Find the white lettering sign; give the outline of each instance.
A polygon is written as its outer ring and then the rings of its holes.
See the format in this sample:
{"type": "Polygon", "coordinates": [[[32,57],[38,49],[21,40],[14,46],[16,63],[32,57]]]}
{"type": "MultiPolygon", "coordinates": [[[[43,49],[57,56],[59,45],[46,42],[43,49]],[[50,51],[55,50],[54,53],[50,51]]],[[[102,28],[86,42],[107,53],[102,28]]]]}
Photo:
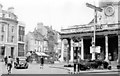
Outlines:
{"type": "Polygon", "coordinates": [[[100,53],[100,48],[102,47],[98,46],[94,47],[90,46],[90,53],[97,52],[95,53],[100,53]]]}

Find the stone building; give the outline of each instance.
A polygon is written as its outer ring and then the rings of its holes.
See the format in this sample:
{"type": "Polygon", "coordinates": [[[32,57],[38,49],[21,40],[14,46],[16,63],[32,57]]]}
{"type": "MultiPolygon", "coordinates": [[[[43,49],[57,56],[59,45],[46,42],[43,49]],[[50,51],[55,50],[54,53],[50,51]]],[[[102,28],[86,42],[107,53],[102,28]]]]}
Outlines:
{"type": "Polygon", "coordinates": [[[25,44],[25,24],[24,23],[19,21],[18,24],[18,28],[17,26],[18,30],[17,29],[18,33],[17,35],[19,36],[17,36],[18,38],[17,37],[18,41],[18,56],[25,56],[26,55],[25,44]]]}
{"type": "MultiPolygon", "coordinates": [[[[110,55],[112,56],[112,60],[115,61],[118,59],[119,53],[118,55],[120,48],[120,38],[119,34],[120,28],[119,29],[120,23],[120,6],[119,2],[112,1],[106,0],[101,0],[99,3],[99,7],[102,8],[102,12],[97,11],[97,21],[95,34],[96,36],[95,41],[95,46],[99,46],[100,48],[94,52],[96,52],[95,56],[96,55],[102,55],[103,59],[107,61],[108,61],[108,56],[110,55]]],[[[91,59],[93,54],[90,49],[90,48],[92,45],[92,40],[94,35],[93,32],[94,28],[94,24],[92,21],[90,24],[78,25],[72,26],[69,28],[64,29],[66,28],[61,29],[62,48],[62,49],[60,61],[65,61],[64,57],[69,56],[69,58],[68,60],[73,62],[74,59],[77,59],[78,54],[80,54],[82,59],[91,59]],[[66,54],[68,55],[65,55],[66,54]]],[[[97,56],[96,57],[97,59],[97,56]]]]}
{"type": "MultiPolygon", "coordinates": [[[[17,19],[18,19],[16,15],[14,13],[14,8],[13,7],[9,7],[8,10],[3,10],[2,7],[3,7],[0,3],[0,54],[1,58],[5,56],[9,56],[16,57],[19,55],[18,48],[19,48],[18,43],[19,43],[18,40],[19,36],[18,38],[19,34],[20,31],[18,30],[21,28],[19,28],[21,25],[17,19]]],[[[23,29],[24,31],[26,30],[24,29],[23,29]]],[[[23,36],[25,35],[23,34],[22,34],[23,36]]],[[[23,40],[22,42],[24,42],[23,40]]]]}
{"type": "Polygon", "coordinates": [[[43,24],[42,23],[38,23],[37,26],[33,32],[30,32],[26,35],[26,51],[30,52],[29,51],[37,51],[37,52],[44,52],[45,50],[47,50],[46,32],[47,32],[47,30],[45,31],[45,28],[43,27],[43,24]],[[42,29],[42,28],[44,28],[42,29]],[[44,29],[44,30],[43,29],[44,29]]]}

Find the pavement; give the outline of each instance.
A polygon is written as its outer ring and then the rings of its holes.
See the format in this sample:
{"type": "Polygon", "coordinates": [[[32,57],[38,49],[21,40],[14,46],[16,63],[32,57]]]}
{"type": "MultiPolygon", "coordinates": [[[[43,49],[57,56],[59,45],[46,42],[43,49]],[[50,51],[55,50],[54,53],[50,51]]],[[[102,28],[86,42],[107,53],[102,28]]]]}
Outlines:
{"type": "MultiPolygon", "coordinates": [[[[67,67],[65,67],[63,66],[67,63],[61,63],[49,64],[45,64],[43,69],[40,69],[40,64],[34,63],[30,64],[29,63],[29,68],[27,69],[17,69],[13,68],[12,70],[12,74],[73,74],[73,66],[72,68],[70,67],[71,68],[67,67]]],[[[94,69],[93,69],[85,71],[80,71],[80,73],[83,73],[88,74],[86,73],[91,74],[95,73],[93,74],[97,73],[96,74],[102,73],[100,74],[104,73],[102,74],[109,73],[109,74],[112,73],[110,74],[117,73],[115,74],[119,73],[120,75],[120,69],[117,69],[115,64],[113,65],[111,70],[103,69],[105,70],[96,69],[98,70],[94,69]]],[[[4,66],[4,62],[0,62],[0,67],[2,67],[0,70],[0,74],[7,74],[7,70],[5,64],[4,66]]]]}
{"type": "MultiPolygon", "coordinates": [[[[68,71],[64,69],[54,68],[53,68],[48,67],[52,65],[50,64],[45,64],[43,68],[44,69],[40,69],[40,64],[35,63],[31,63],[31,65],[29,62],[29,66],[28,69],[18,69],[12,68],[12,74],[68,74],[68,71]]],[[[0,64],[2,65],[2,74],[7,74],[7,68],[6,70],[7,67],[3,64],[5,63],[0,64]]]]}
{"type": "MultiPolygon", "coordinates": [[[[119,73],[120,75],[120,69],[117,69],[116,65],[117,67],[117,62],[112,62],[112,69],[111,70],[105,69],[92,69],[84,71],[80,71],[80,73],[119,73]]],[[[55,64],[49,67],[62,69],[68,70],[69,73],[72,74],[74,73],[73,69],[74,71],[73,67],[64,67],[64,63],[59,63],[55,64]]]]}

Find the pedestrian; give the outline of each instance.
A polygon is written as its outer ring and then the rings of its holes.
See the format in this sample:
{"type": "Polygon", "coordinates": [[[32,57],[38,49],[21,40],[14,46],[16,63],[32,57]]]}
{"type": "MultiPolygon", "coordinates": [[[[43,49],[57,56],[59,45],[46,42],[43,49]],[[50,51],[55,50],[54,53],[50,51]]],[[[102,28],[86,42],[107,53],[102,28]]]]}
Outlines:
{"type": "Polygon", "coordinates": [[[7,65],[7,56],[5,56],[4,59],[5,65],[7,65]]]}
{"type": "Polygon", "coordinates": [[[44,63],[44,59],[41,55],[40,61],[41,65],[40,64],[40,69],[43,69],[44,63]]]}
{"type": "Polygon", "coordinates": [[[13,61],[10,55],[7,60],[7,66],[8,74],[11,73],[12,65],[13,61]]]}
{"type": "Polygon", "coordinates": [[[74,59],[73,64],[74,62],[74,75],[76,73],[77,65],[77,59],[74,59]]]}
{"type": "Polygon", "coordinates": [[[17,56],[16,61],[18,65],[19,63],[19,58],[17,56]]]}
{"type": "Polygon", "coordinates": [[[80,67],[81,63],[81,56],[79,54],[78,59],[78,74],[80,71],[81,65],[80,67]]]}

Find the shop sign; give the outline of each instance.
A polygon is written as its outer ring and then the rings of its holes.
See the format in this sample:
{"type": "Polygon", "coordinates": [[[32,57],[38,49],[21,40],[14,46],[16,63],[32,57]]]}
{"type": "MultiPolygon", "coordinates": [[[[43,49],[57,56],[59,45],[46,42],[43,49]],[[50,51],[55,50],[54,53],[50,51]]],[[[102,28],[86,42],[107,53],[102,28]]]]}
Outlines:
{"type": "Polygon", "coordinates": [[[101,47],[100,46],[96,46],[96,47],[91,46],[90,49],[90,53],[97,52],[95,53],[100,53],[100,49],[101,47]]]}
{"type": "Polygon", "coordinates": [[[81,43],[80,42],[76,42],[75,44],[74,42],[72,46],[75,47],[81,47],[81,43]]]}

